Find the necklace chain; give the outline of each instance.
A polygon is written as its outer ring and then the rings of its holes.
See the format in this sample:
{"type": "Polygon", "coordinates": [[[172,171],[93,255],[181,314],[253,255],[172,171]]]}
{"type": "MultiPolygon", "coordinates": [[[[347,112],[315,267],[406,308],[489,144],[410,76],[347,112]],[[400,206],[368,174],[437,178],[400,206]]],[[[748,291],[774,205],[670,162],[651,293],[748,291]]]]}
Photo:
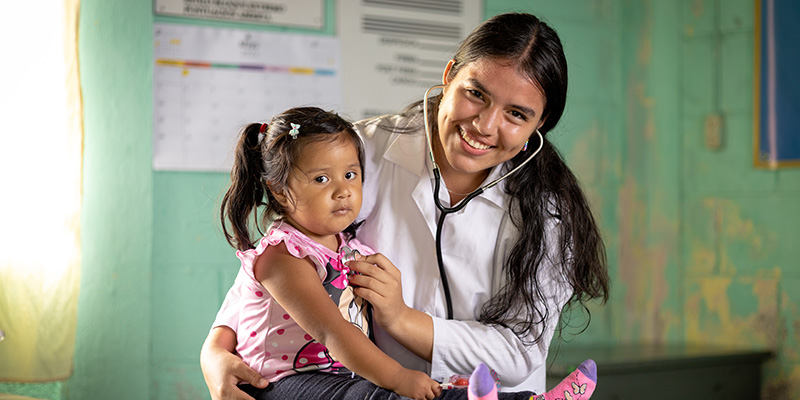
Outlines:
{"type": "Polygon", "coordinates": [[[448,192],[455,195],[464,196],[468,195],[473,192],[465,193],[460,193],[453,191],[449,189],[447,189],[448,192]]]}
{"type": "MultiPolygon", "coordinates": [[[[446,182],[445,184],[445,189],[451,194],[461,196],[466,196],[474,192],[477,188],[467,193],[461,193],[453,191],[446,187],[446,182]]],[[[480,186],[479,184],[478,189],[480,186]]]]}
{"type": "Polygon", "coordinates": [[[461,193],[450,190],[447,186],[447,184],[443,177],[441,178],[444,184],[444,186],[448,193],[455,195],[462,196],[466,196],[472,193],[476,190],[481,187],[481,183],[479,182],[477,187],[467,193],[461,193]]]}

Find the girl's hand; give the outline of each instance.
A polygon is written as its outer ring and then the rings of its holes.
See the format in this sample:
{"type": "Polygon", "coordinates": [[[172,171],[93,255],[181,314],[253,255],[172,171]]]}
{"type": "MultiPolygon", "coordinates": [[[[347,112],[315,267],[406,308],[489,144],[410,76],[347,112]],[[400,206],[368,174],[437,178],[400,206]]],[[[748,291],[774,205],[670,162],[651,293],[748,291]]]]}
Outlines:
{"type": "Polygon", "coordinates": [[[356,254],[356,261],[347,262],[350,269],[358,273],[349,276],[349,280],[354,289],[354,293],[372,304],[375,322],[388,332],[398,322],[403,320],[410,308],[405,304],[402,296],[401,273],[384,255],[378,253],[367,256],[356,254]]]}
{"type": "Polygon", "coordinates": [[[237,383],[241,381],[249,383],[258,388],[264,388],[270,383],[257,372],[251,368],[229,350],[231,341],[235,344],[235,333],[228,327],[217,327],[210,332],[201,351],[201,368],[212,399],[217,400],[252,400],[252,398],[237,387],[237,383]]]}
{"type": "Polygon", "coordinates": [[[442,389],[440,384],[432,379],[426,374],[422,372],[403,368],[403,372],[398,377],[399,384],[391,390],[402,396],[414,399],[424,399],[429,400],[433,399],[441,394],[442,389]]]}

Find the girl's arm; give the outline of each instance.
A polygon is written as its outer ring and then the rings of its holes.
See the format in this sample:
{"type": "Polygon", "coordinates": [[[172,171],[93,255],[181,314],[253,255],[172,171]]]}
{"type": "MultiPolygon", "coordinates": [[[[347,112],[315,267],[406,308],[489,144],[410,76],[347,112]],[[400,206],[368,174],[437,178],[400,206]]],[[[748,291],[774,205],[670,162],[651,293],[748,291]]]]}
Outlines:
{"type": "Polygon", "coordinates": [[[216,400],[221,399],[252,400],[252,398],[236,386],[239,381],[245,381],[259,388],[264,388],[270,383],[256,371],[252,369],[233,353],[236,345],[236,334],[232,329],[226,326],[218,326],[211,330],[202,347],[200,358],[202,371],[212,399],[216,400]]]}
{"type": "Polygon", "coordinates": [[[337,360],[354,372],[380,386],[394,391],[406,397],[432,399],[440,393],[440,385],[421,372],[408,370],[381,351],[357,328],[344,318],[321,284],[315,269],[308,260],[296,258],[290,254],[284,246],[270,246],[256,260],[254,271],[256,277],[275,299],[303,329],[319,342],[327,347],[337,360]]]}

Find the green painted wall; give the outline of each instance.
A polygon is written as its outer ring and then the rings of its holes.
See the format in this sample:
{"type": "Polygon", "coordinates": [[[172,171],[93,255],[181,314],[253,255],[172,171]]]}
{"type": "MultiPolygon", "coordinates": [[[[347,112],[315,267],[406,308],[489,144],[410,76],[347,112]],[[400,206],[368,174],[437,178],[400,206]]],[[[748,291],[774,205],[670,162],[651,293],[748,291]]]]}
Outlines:
{"type": "Polygon", "coordinates": [[[683,8],[679,34],[682,43],[681,116],[681,224],[680,263],[683,267],[682,289],[685,293],[683,308],[685,315],[683,330],[686,340],[702,342],[711,341],[768,348],[774,351],[776,358],[767,364],[764,373],[766,386],[763,397],[771,399],[796,399],[800,397],[800,258],[800,168],[775,171],[757,170],[752,167],[753,145],[754,6],[751,0],[706,0],[687,2],[683,8]],[[722,147],[707,146],[716,137],[721,139],[722,147]]]}
{"type": "Polygon", "coordinates": [[[65,384],[64,392],[67,399],[92,398],[149,398],[151,393],[150,376],[150,354],[153,338],[151,326],[153,211],[158,205],[153,202],[152,146],[151,67],[152,52],[151,35],[152,15],[145,1],[82,1],[79,29],[79,50],[85,121],[84,154],[84,208],[82,224],[83,260],[74,374],[65,384]]]}
{"type": "MultiPolygon", "coordinates": [[[[754,0],[575,0],[568,2],[512,0],[486,0],[486,15],[513,10],[535,12],[553,25],[562,37],[570,65],[570,95],[565,118],[551,135],[585,185],[604,231],[614,284],[611,299],[605,307],[592,306],[592,324],[579,336],[569,327],[559,347],[584,344],[708,342],[770,348],[778,355],[764,367],[765,399],[800,399],[800,246],[800,170],[765,171],[752,168],[754,0]]],[[[65,382],[38,384],[0,383],[0,391],[53,399],[187,399],[208,398],[198,364],[198,352],[213,316],[236,272],[237,263],[216,225],[216,206],[227,179],[225,174],[152,172],[152,2],[148,0],[82,0],[80,28],[80,57],[85,113],[83,260],[74,376],[65,382]]],[[[333,13],[329,13],[325,33],[335,32],[333,13]]],[[[326,0],[326,7],[332,12],[335,0],[326,0]]]]}
{"type": "MultiPolygon", "coordinates": [[[[592,326],[569,344],[658,342],[663,343],[703,343],[771,349],[776,356],[763,367],[763,399],[800,399],[800,297],[796,294],[800,272],[800,169],[770,171],[752,167],[754,112],[754,33],[755,3],[751,0],[699,0],[665,1],[624,0],[613,2],[612,23],[620,29],[610,32],[617,44],[607,57],[617,62],[621,72],[615,84],[622,92],[621,106],[611,118],[619,121],[609,139],[611,148],[602,148],[599,163],[600,183],[583,179],[597,195],[596,204],[608,241],[614,284],[609,305],[593,312],[592,326]]],[[[571,164],[582,171],[592,134],[592,130],[576,131],[576,144],[561,146],[571,164]]],[[[566,42],[573,36],[565,31],[566,42]]]]}

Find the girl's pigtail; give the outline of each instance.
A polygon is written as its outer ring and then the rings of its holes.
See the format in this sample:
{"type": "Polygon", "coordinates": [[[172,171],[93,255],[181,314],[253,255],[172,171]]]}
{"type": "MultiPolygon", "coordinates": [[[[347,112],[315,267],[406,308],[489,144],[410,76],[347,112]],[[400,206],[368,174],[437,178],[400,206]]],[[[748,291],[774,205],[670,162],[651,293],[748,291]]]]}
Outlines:
{"type": "Polygon", "coordinates": [[[250,235],[250,225],[248,221],[252,212],[255,222],[255,226],[259,229],[257,207],[264,205],[265,184],[263,178],[264,170],[261,149],[261,140],[260,135],[265,132],[266,124],[249,124],[242,132],[238,143],[236,147],[234,164],[231,173],[231,185],[223,197],[220,213],[220,220],[226,239],[230,245],[242,251],[253,248],[254,243],[250,235]]]}

